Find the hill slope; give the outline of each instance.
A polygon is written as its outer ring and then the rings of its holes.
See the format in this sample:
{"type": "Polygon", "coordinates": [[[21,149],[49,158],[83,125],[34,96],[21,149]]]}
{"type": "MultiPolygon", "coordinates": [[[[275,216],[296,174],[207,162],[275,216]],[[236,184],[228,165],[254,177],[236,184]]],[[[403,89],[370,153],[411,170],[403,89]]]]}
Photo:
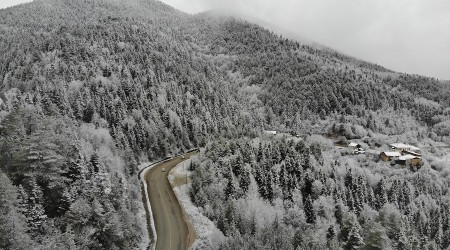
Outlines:
{"type": "MultiPolygon", "coordinates": [[[[10,248],[20,241],[28,245],[45,247],[66,246],[101,249],[138,248],[142,241],[144,227],[137,215],[143,211],[135,178],[138,161],[154,160],[184,149],[203,145],[212,138],[220,136],[230,138],[257,135],[262,129],[270,127],[301,131],[311,131],[305,124],[339,123],[339,117],[351,116],[355,123],[376,132],[402,133],[405,129],[402,118],[417,117],[412,123],[430,126],[443,122],[450,102],[449,86],[432,79],[395,73],[376,65],[359,61],[332,51],[315,48],[282,38],[256,25],[229,17],[214,17],[207,14],[187,15],[157,1],[143,0],[122,1],[114,0],[37,0],[30,3],[0,11],[0,135],[0,165],[6,181],[0,184],[16,198],[5,207],[22,226],[14,228],[17,240],[2,234],[2,248],[10,248]],[[398,119],[390,126],[382,126],[385,120],[398,119]]],[[[317,128],[323,132],[330,128],[324,125],[317,128]]]]}

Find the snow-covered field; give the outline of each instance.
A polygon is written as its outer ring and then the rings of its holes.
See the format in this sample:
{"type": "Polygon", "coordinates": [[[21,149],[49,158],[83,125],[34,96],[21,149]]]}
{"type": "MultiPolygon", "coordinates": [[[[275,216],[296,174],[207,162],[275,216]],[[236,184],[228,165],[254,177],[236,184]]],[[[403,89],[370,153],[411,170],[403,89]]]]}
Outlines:
{"type": "Polygon", "coordinates": [[[195,231],[196,239],[190,249],[214,249],[214,245],[217,245],[217,242],[225,240],[225,237],[219,229],[215,226],[213,222],[203,215],[199,209],[191,201],[189,195],[189,191],[191,184],[189,180],[186,186],[186,176],[190,179],[191,172],[187,170],[187,167],[190,163],[190,158],[183,163],[180,163],[169,172],[169,180],[178,199],[184,211],[187,215],[187,219],[192,224],[195,231]]]}

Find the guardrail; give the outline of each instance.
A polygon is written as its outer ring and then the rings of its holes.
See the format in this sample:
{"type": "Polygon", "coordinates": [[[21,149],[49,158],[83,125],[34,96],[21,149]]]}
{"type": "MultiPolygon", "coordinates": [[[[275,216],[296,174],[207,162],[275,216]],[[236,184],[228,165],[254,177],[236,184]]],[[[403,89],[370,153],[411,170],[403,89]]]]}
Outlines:
{"type": "Polygon", "coordinates": [[[138,175],[141,181],[142,186],[141,187],[141,192],[145,199],[143,199],[144,203],[144,208],[147,213],[147,227],[149,240],[149,244],[153,242],[153,247],[149,245],[148,249],[152,248],[154,250],[155,250],[156,246],[157,238],[156,230],[154,222],[154,218],[148,193],[147,184],[145,180],[145,173],[152,168],[157,165],[168,161],[189,153],[195,151],[199,151],[199,148],[195,148],[187,150],[183,153],[173,156],[164,158],[165,159],[154,162],[148,164],[148,166],[143,168],[139,171],[138,175]],[[149,233],[151,229],[152,233],[149,233]]]}

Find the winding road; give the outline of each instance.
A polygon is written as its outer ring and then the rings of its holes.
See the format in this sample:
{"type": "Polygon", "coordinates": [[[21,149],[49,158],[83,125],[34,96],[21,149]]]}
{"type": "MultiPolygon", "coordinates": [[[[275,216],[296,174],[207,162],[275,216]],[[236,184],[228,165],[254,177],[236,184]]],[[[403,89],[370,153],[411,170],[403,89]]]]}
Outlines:
{"type": "Polygon", "coordinates": [[[193,233],[191,228],[187,224],[183,215],[183,211],[176,197],[168,180],[168,174],[173,167],[196,153],[196,151],[193,151],[181,156],[159,163],[145,173],[144,177],[147,184],[147,188],[155,225],[157,238],[156,245],[156,249],[169,250],[188,249],[188,247],[192,242],[192,237],[193,233]]]}

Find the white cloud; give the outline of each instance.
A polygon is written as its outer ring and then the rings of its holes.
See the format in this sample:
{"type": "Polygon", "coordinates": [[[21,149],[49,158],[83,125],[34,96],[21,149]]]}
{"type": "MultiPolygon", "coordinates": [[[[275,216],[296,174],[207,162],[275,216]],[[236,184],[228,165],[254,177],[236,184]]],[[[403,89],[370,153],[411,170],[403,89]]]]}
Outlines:
{"type": "Polygon", "coordinates": [[[13,6],[19,4],[33,1],[31,0],[1,0],[0,3],[0,9],[1,9],[13,6]]]}
{"type": "MultiPolygon", "coordinates": [[[[450,1],[446,0],[330,0],[185,0],[162,0],[166,3],[188,13],[195,13],[211,9],[224,9],[237,11],[273,24],[292,32],[350,55],[369,61],[377,63],[396,71],[418,74],[446,79],[450,79],[450,1]]],[[[0,8],[3,8],[32,0],[0,0],[0,8]]]]}
{"type": "Polygon", "coordinates": [[[436,77],[450,80],[450,1],[444,0],[365,0],[287,0],[283,1],[275,0],[162,0],[166,3],[186,12],[193,13],[216,8],[231,9],[263,20],[353,56],[369,61],[377,63],[397,71],[436,77]]]}

